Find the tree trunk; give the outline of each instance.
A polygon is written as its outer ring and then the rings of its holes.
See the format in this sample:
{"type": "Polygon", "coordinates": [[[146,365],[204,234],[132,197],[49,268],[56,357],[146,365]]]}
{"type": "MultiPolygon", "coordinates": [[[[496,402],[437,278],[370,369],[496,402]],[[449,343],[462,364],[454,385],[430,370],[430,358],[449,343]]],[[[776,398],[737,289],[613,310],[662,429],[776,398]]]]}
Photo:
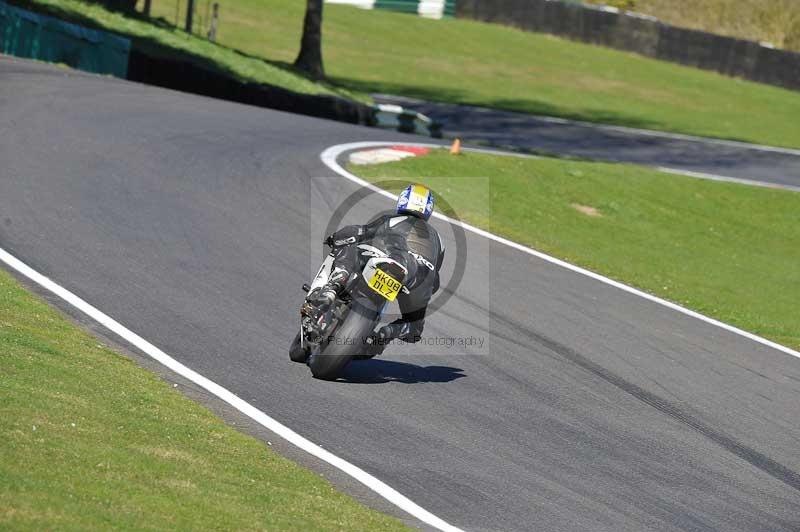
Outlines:
{"type": "Polygon", "coordinates": [[[308,74],[313,79],[323,79],[325,76],[323,65],[321,46],[321,28],[322,22],[323,0],[307,0],[307,7],[304,22],[303,32],[300,51],[293,65],[308,74]]]}
{"type": "Polygon", "coordinates": [[[187,5],[186,21],[185,26],[185,31],[191,34],[193,30],[193,20],[195,3],[194,0],[188,0],[187,5]]]}

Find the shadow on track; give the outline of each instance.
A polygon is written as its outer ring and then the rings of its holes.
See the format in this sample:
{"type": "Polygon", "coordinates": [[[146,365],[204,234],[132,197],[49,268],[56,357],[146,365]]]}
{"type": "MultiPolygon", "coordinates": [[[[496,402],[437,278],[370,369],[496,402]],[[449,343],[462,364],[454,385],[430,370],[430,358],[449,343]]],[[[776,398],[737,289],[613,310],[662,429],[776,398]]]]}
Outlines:
{"type": "Polygon", "coordinates": [[[460,368],[441,366],[421,366],[408,363],[384,360],[374,360],[353,361],[346,367],[339,380],[350,383],[369,384],[379,384],[391,382],[410,384],[433,382],[440,383],[452,381],[466,376],[460,368]]]}

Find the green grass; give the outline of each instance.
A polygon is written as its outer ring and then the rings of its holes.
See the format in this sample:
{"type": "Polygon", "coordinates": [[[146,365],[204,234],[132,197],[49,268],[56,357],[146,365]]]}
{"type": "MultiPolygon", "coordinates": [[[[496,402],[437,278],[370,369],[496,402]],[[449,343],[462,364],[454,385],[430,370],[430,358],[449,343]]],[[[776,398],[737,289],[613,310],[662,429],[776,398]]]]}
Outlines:
{"type": "Polygon", "coordinates": [[[796,310],[800,294],[800,193],[710,181],[665,174],[635,166],[468,154],[453,156],[439,150],[427,156],[376,166],[352,166],[350,170],[374,182],[387,177],[420,182],[441,193],[463,220],[542,251],[603,274],[793,348],[800,348],[800,314],[796,310]],[[488,203],[468,191],[468,177],[490,176],[490,199],[488,203]],[[596,208],[599,217],[581,213],[579,207],[596,208]]]}
{"type": "Polygon", "coordinates": [[[179,530],[399,530],[405,527],[398,521],[361,506],[316,475],[279,456],[259,441],[227,427],[215,416],[130,360],[103,346],[38,299],[25,292],[10,276],[0,269],[0,468],[0,529],[51,530],[148,529],[179,530]]]}
{"type": "Polygon", "coordinates": [[[269,60],[269,53],[258,56],[249,55],[223,45],[212,43],[198,35],[190,34],[162,21],[150,21],[110,11],[97,4],[79,0],[11,0],[21,7],[90,27],[106,30],[132,39],[136,47],[153,55],[197,64],[205,68],[223,73],[241,81],[269,84],[297,92],[309,94],[332,94],[362,100],[369,99],[342,87],[327,83],[320,83],[309,80],[287,63],[269,60]]]}
{"type": "MultiPolygon", "coordinates": [[[[800,108],[800,93],[763,85],[604,48],[576,43],[547,35],[529,33],[505,27],[462,20],[434,20],[383,11],[366,11],[347,6],[325,5],[323,35],[326,70],[332,80],[355,91],[394,93],[440,101],[465,103],[586,120],[800,148],[800,108]]],[[[226,45],[273,60],[291,62],[297,53],[305,2],[294,0],[229,0],[220,7],[219,39],[226,45]]],[[[154,14],[174,23],[175,0],[154,0],[154,14]]]]}

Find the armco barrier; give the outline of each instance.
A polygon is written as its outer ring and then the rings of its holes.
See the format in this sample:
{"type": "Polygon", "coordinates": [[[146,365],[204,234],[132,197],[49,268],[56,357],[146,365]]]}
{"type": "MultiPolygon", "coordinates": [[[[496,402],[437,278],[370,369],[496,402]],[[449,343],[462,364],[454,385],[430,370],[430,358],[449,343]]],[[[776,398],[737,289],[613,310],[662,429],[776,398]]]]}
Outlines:
{"type": "Polygon", "coordinates": [[[195,64],[157,57],[134,48],[131,52],[128,79],[148,84],[196,94],[295,113],[357,124],[395,129],[400,132],[427,135],[438,138],[442,136],[442,125],[425,116],[398,106],[370,105],[330,95],[313,95],[297,93],[275,86],[242,82],[195,64]]]}
{"type": "Polygon", "coordinates": [[[376,127],[394,129],[403,133],[412,133],[430,136],[436,138],[442,138],[442,124],[433,120],[425,115],[415,111],[393,104],[377,104],[372,106],[376,127]]]}
{"type": "Polygon", "coordinates": [[[155,56],[144,52],[135,47],[131,50],[128,71],[128,79],[144,83],[196,94],[301,114],[364,125],[375,125],[372,108],[366,104],[330,95],[314,95],[297,93],[280,87],[239,81],[229,76],[186,61],[179,61],[155,56]]]}
{"type": "Polygon", "coordinates": [[[0,0],[0,53],[56,63],[63,63],[78,69],[103,74],[110,74],[122,78],[126,77],[130,44],[129,40],[103,31],[93,30],[11,6],[0,0]]]}
{"type": "Polygon", "coordinates": [[[645,56],[736,76],[750,80],[800,91],[800,53],[774,49],[755,42],[671,26],[651,17],[606,8],[556,0],[457,0],[456,17],[513,26],[528,31],[548,33],[571,39],[637,53],[645,56]]]}

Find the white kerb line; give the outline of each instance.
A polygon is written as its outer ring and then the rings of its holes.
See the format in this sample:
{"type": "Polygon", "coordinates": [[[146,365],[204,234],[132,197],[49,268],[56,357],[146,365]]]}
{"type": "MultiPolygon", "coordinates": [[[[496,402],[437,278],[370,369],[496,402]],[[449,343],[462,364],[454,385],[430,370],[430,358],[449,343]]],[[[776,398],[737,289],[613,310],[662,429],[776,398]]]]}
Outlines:
{"type": "Polygon", "coordinates": [[[315,444],[274,419],[221,386],[179,362],[143,338],[79,297],[33,269],[0,247],[0,260],[11,268],[71,305],[172,371],[199,386],[230,405],[240,412],[297,447],[333,466],[361,483],[385,499],[421,521],[437,529],[448,532],[456,532],[460,530],[424,509],[380,480],[361,469],[315,444]]]}

